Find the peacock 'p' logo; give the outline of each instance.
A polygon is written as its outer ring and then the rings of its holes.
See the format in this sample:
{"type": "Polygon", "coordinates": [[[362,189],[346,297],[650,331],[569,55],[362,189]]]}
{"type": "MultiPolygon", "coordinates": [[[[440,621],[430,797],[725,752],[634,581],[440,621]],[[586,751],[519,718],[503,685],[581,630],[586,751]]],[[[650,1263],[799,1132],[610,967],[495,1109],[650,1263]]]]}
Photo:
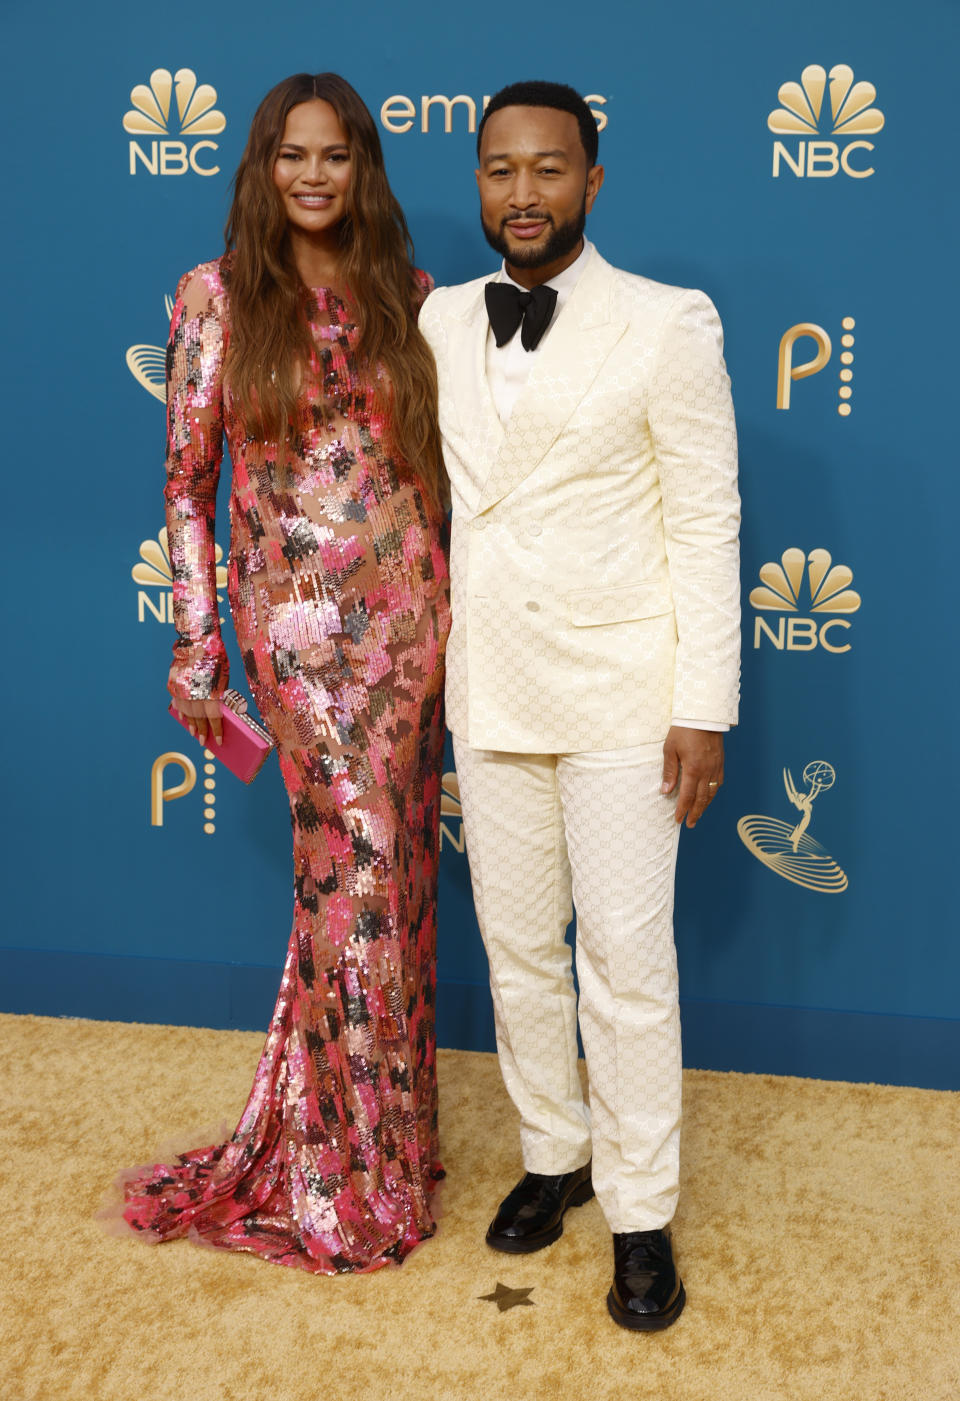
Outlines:
{"type": "Polygon", "coordinates": [[[758,613],[769,612],[782,614],[775,627],[759,616],[755,619],[754,648],[758,649],[765,639],[780,651],[812,651],[819,646],[829,652],[840,653],[850,651],[850,642],[835,642],[833,633],[848,634],[851,624],[841,616],[858,612],[862,602],[860,594],[851,588],[854,572],[846,565],[834,563],[827,549],[818,548],[806,553],[795,546],[784,551],[779,560],[766,563],[759,570],[760,585],[751,590],[748,601],[758,613]],[[826,618],[800,617],[801,610],[804,614],[834,615],[826,618]]]}
{"type": "Polygon", "coordinates": [[[862,138],[878,134],[885,126],[885,114],[875,105],[877,94],[874,83],[854,80],[854,71],[848,64],[836,64],[828,72],[819,63],[804,67],[799,83],[792,80],[782,84],[778,93],[780,105],[769,114],[766,125],[774,135],[807,138],[800,141],[794,153],[780,140],[774,142],[773,175],[778,178],[784,163],[799,177],[829,177],[842,172],[856,180],[874,175],[874,167],[863,165],[863,158],[855,153],[874,150],[873,143],[862,138]]]}
{"type": "Polygon", "coordinates": [[[129,171],[132,176],[141,168],[153,175],[181,175],[191,171],[206,176],[219,173],[220,166],[208,164],[205,152],[218,150],[217,143],[208,138],[225,131],[226,117],[215,105],[218,99],[216,89],[208,83],[198,83],[194,70],[183,67],[174,73],[159,67],[150,76],[149,83],[134,86],[130,94],[131,107],[123,116],[123,129],[133,138],[151,138],[147,141],[131,140],[129,144],[129,171]]]}

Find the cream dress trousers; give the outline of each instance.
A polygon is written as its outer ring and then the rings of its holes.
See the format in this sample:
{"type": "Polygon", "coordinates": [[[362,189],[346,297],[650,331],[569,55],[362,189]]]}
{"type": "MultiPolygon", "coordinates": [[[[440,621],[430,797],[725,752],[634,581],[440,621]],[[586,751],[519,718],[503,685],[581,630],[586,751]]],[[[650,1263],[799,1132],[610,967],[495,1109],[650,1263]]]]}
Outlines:
{"type": "Polygon", "coordinates": [[[736,723],[739,688],[739,573],[735,427],[719,319],[708,297],[614,269],[588,244],[561,293],[553,320],[519,387],[508,374],[488,376],[489,330],[483,291],[487,278],[431,293],[419,321],[437,361],[442,435],[453,500],[451,563],[453,622],[447,653],[447,720],[452,731],[474,895],[490,966],[499,1054],[507,1088],[519,1113],[525,1169],[548,1174],[570,1171],[593,1157],[596,1194],[614,1232],[656,1228],[672,1219],[677,1197],[681,1062],[672,915],[677,836],[673,799],[659,795],[663,739],[672,720],[721,729],[736,723]],[[573,896],[576,907],[579,1017],[588,1069],[589,1109],[583,1100],[576,1071],[577,1008],[565,932],[573,896]]]}

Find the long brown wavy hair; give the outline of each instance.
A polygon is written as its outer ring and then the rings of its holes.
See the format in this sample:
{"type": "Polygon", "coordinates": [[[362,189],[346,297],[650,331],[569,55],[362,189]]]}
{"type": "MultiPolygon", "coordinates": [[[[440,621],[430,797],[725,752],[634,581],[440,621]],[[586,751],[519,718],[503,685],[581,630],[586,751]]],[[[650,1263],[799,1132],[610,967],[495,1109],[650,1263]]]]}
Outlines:
{"type": "Polygon", "coordinates": [[[271,442],[291,435],[302,374],[313,349],[306,313],[308,295],[294,263],[287,218],[272,176],[288,113],[298,104],[320,98],[333,106],[349,139],[352,170],[344,217],[340,226],[340,274],[357,308],[360,332],[356,354],[364,365],[384,368],[391,388],[389,441],[392,450],[415,469],[431,497],[438,502],[447,496],[437,418],[437,367],[415,320],[420,294],[414,277],[413,246],[402,210],[388,184],[378,132],[368,109],[350,84],[334,73],[292,75],[273,88],[259,104],[233,184],[233,199],[225,231],[225,281],[229,291],[231,333],[225,371],[240,419],[248,433],[271,442]]]}

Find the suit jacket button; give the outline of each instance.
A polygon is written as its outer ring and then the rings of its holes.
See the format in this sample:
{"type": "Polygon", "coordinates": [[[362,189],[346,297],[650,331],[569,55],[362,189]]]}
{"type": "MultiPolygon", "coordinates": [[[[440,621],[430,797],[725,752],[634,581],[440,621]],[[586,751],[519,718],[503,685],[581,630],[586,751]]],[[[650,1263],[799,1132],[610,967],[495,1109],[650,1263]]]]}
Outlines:
{"type": "Polygon", "coordinates": [[[539,536],[542,532],[542,526],[537,522],[530,522],[527,526],[528,533],[532,536],[539,536]]]}
{"type": "Polygon", "coordinates": [[[479,531],[485,529],[487,524],[485,518],[481,516],[474,519],[472,523],[474,529],[479,531]]]}
{"type": "Polygon", "coordinates": [[[528,611],[535,612],[540,611],[540,605],[534,601],[529,601],[524,605],[528,611]]]}

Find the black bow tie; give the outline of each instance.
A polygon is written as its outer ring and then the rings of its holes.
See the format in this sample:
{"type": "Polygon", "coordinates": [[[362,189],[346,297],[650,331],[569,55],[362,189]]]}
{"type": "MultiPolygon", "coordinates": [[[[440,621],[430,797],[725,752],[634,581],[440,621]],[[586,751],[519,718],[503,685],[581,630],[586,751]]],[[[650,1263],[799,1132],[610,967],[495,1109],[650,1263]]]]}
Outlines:
{"type": "Polygon", "coordinates": [[[550,323],[557,300],[557,289],[544,285],[537,285],[530,291],[524,291],[510,283],[492,282],[485,285],[485,300],[490,323],[498,348],[513,338],[522,321],[521,340],[523,348],[528,351],[535,349],[550,323]]]}

